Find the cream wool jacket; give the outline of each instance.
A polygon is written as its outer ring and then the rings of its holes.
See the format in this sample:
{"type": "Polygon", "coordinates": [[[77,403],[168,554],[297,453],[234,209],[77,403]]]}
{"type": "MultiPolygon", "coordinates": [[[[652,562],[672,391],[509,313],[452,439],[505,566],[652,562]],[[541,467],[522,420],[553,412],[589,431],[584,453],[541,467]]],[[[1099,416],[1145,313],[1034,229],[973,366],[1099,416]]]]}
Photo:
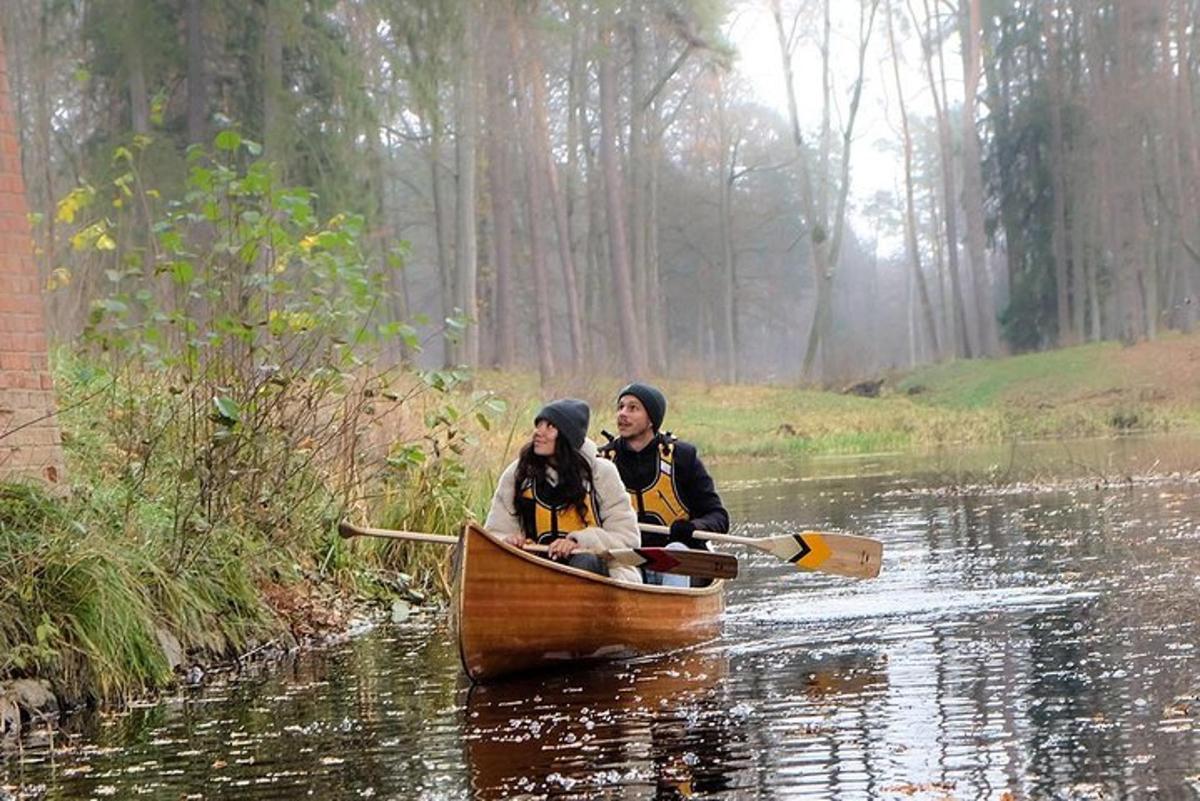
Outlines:
{"type": "MultiPolygon", "coordinates": [[[[619,548],[634,548],[640,546],[640,533],[635,512],[615,465],[610,460],[598,458],[596,444],[587,437],[580,449],[590,463],[599,508],[597,512],[600,524],[571,533],[567,536],[586,550],[600,551],[619,548]]],[[[484,527],[490,532],[503,536],[521,532],[521,522],[514,503],[516,463],[515,459],[505,470],[499,480],[484,527]]],[[[635,567],[620,565],[610,561],[608,565],[611,578],[630,583],[642,583],[641,571],[635,567]]],[[[552,482],[557,478],[552,468],[547,476],[552,482]]]]}

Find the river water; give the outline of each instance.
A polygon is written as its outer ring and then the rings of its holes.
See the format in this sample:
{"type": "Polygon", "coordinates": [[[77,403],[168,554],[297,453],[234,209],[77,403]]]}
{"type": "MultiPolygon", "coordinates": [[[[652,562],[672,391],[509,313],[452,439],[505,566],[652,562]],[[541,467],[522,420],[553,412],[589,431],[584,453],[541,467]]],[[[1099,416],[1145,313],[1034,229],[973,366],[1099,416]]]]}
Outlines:
{"type": "Polygon", "coordinates": [[[791,464],[718,465],[714,471],[740,533],[757,534],[802,525],[867,533],[886,542],[882,575],[870,582],[800,573],[766,555],[744,555],[742,574],[730,587],[723,637],[686,653],[471,688],[464,684],[443,614],[431,609],[333,647],[299,656],[267,674],[237,678],[157,705],[77,720],[53,740],[29,737],[21,753],[0,757],[0,797],[197,799],[724,798],[1110,799],[1200,797],[1200,567],[1200,483],[1193,472],[1200,442],[1177,437],[1012,447],[990,451],[820,459],[791,464]]]}

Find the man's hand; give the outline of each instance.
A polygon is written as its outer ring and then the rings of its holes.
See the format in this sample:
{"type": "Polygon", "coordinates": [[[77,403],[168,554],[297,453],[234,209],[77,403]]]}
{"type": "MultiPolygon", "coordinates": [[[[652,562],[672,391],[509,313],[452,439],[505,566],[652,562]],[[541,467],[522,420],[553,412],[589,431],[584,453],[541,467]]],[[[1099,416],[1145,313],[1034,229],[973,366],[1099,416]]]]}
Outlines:
{"type": "Polygon", "coordinates": [[[522,533],[513,533],[515,534],[510,534],[504,537],[504,542],[510,545],[520,548],[524,547],[527,541],[526,536],[522,533]]]}
{"type": "Polygon", "coordinates": [[[579,543],[566,537],[554,539],[548,547],[548,554],[550,558],[559,561],[563,561],[580,548],[579,543]]]}
{"type": "Polygon", "coordinates": [[[670,525],[669,540],[672,542],[679,542],[687,546],[688,548],[699,549],[703,547],[702,542],[694,537],[694,533],[696,529],[695,525],[689,520],[676,520],[670,525]]]}

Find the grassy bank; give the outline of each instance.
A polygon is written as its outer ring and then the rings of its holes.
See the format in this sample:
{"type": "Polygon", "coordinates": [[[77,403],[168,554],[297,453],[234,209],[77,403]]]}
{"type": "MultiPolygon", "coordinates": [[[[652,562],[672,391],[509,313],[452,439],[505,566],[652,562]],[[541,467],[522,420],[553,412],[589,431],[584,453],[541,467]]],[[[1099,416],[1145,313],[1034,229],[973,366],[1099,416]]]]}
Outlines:
{"type": "Polygon", "coordinates": [[[373,391],[341,394],[338,409],[369,401],[347,420],[334,413],[305,431],[267,425],[234,430],[199,449],[189,436],[196,422],[183,414],[186,405],[154,374],[116,383],[111,376],[72,357],[60,356],[56,378],[66,461],[66,484],[52,493],[40,485],[0,482],[0,692],[5,679],[43,678],[66,703],[118,701],[172,684],[191,666],[226,664],[268,643],[284,649],[343,629],[366,601],[434,598],[445,590],[446,548],[338,538],[335,522],[347,514],[381,526],[449,533],[485,502],[490,489],[483,472],[470,470],[447,441],[470,441],[475,420],[447,423],[445,396],[420,376],[403,376],[389,401],[373,391]],[[331,436],[327,444],[294,445],[326,427],[353,437],[331,436]]]}
{"type": "MultiPolygon", "coordinates": [[[[1107,342],[1008,358],[953,361],[887,377],[877,398],[780,386],[734,386],[675,380],[658,381],[670,399],[666,427],[697,443],[708,456],[785,456],[798,454],[861,453],[962,444],[983,444],[1014,440],[1100,436],[1135,431],[1192,430],[1200,427],[1200,335],[1173,336],[1131,347],[1107,342]]],[[[613,394],[621,380],[561,381],[544,392],[537,390],[536,376],[482,373],[478,383],[508,400],[511,413],[506,423],[522,435],[542,398],[573,393],[593,404],[593,434],[614,429],[613,394]]],[[[493,446],[502,451],[508,436],[492,439],[493,446]]]]}
{"type": "MultiPolygon", "coordinates": [[[[320,415],[252,418],[249,405],[196,404],[154,372],[115,376],[73,357],[62,356],[57,375],[69,486],[57,497],[20,485],[0,485],[0,678],[45,677],[65,699],[115,700],[171,683],[188,664],[222,662],[272,640],[284,645],[344,625],[351,599],[400,593],[419,598],[444,591],[445,550],[435,547],[337,538],[333,526],[343,514],[374,525],[442,533],[454,532],[466,516],[484,514],[495,477],[528,435],[532,414],[547,397],[581,396],[593,404],[592,434],[613,429],[615,378],[564,379],[543,391],[532,374],[481,372],[464,384],[453,374],[400,375],[384,390],[379,384],[327,386],[320,415]]],[[[699,444],[708,458],[866,452],[1049,437],[1095,436],[1137,430],[1192,430],[1200,420],[1200,337],[1174,337],[1129,348],[1105,344],[1006,359],[951,362],[888,378],[878,399],[788,387],[733,386],[674,380],[658,381],[669,397],[668,428],[699,444]]],[[[304,402],[274,400],[271,416],[306,408],[308,394],[304,402]]]]}

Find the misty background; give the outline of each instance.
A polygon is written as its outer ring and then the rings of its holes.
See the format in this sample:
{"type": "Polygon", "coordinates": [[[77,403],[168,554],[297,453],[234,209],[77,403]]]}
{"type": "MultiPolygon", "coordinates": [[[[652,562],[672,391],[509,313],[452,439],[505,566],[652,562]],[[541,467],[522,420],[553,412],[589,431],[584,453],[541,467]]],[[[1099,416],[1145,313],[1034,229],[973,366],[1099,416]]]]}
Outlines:
{"type": "Polygon", "coordinates": [[[1133,342],[1192,327],[1200,226],[1195,84],[1198,4],[1195,0],[748,0],[409,0],[7,0],[0,11],[52,338],[64,343],[77,337],[124,267],[148,247],[136,204],[111,189],[129,167],[113,154],[136,143],[136,184],[166,200],[184,193],[190,148],[233,129],[289,184],[311,188],[321,215],[362,214],[370,260],[395,290],[375,313],[413,326],[414,335],[393,356],[417,363],[531,368],[543,377],[585,372],[683,376],[730,382],[808,381],[833,385],[931,361],[999,355],[1105,339],[1133,342]],[[97,220],[111,222],[112,240],[80,238],[97,220]],[[90,191],[87,213],[73,210],[90,191]]]}

